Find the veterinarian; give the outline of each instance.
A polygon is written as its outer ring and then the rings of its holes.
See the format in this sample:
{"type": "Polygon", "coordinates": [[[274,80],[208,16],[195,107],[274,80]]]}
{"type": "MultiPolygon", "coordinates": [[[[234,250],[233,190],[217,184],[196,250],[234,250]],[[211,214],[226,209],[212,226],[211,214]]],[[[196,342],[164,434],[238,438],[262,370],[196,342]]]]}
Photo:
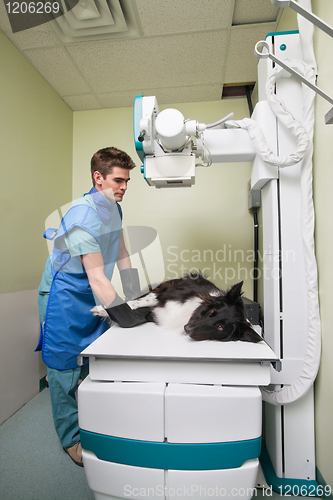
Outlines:
{"type": "Polygon", "coordinates": [[[122,200],[126,192],[131,170],[135,167],[133,160],[123,151],[111,147],[99,150],[91,159],[91,169],[93,188],[74,203],[64,216],[58,230],[48,229],[43,236],[54,241],[53,251],[47,260],[39,289],[39,297],[38,301],[41,327],[40,340],[36,350],[42,350],[42,357],[47,367],[53,417],[56,431],[63,447],[75,463],[82,466],[82,451],[79,434],[77,403],[75,397],[79,379],[83,380],[88,373],[88,366],[78,367],[77,362],[77,355],[109,328],[107,322],[89,312],[99,302],[104,306],[111,319],[124,327],[133,327],[146,321],[144,311],[133,311],[117,294],[111,282],[115,263],[119,269],[124,295],[129,300],[140,297],[140,286],[137,268],[133,270],[122,232],[122,212],[119,204],[122,200]]]}

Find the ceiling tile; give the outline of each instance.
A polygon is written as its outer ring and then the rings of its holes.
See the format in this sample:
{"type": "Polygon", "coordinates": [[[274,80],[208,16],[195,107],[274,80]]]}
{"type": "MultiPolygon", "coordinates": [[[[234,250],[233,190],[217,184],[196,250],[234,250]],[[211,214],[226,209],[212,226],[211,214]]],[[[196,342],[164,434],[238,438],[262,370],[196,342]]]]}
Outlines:
{"type": "Polygon", "coordinates": [[[104,108],[132,107],[133,105],[135,96],[140,94],[140,92],[137,92],[133,90],[132,91],[122,92],[114,92],[98,94],[96,95],[104,108]]]}
{"type": "Polygon", "coordinates": [[[40,47],[53,46],[59,44],[59,40],[55,35],[53,31],[49,26],[48,23],[16,33],[13,33],[10,25],[5,7],[3,2],[0,2],[0,28],[21,50],[27,48],[40,47]]]}
{"type": "Polygon", "coordinates": [[[0,2],[0,28],[8,37],[8,35],[12,35],[12,30],[9,21],[7,13],[4,2],[0,2]]]}
{"type": "Polygon", "coordinates": [[[264,23],[266,24],[254,26],[241,26],[232,28],[229,45],[226,72],[224,83],[230,83],[255,82],[257,79],[257,64],[258,60],[254,54],[254,49],[257,42],[261,40],[264,40],[267,34],[275,29],[275,24],[264,23]]]}
{"type": "Polygon", "coordinates": [[[25,53],[34,66],[61,96],[66,95],[86,93],[91,91],[91,90],[82,78],[63,48],[50,48],[25,51],[25,53]]]}
{"type": "Polygon", "coordinates": [[[219,85],[210,85],[194,86],[145,89],[142,91],[115,92],[96,94],[103,107],[107,108],[126,107],[133,106],[135,95],[156,96],[158,102],[162,104],[169,103],[207,101],[220,100],[222,93],[222,84],[219,85]]]}
{"type": "Polygon", "coordinates": [[[232,23],[233,25],[246,24],[266,22],[272,22],[276,21],[279,12],[279,8],[275,7],[270,1],[264,0],[251,0],[249,3],[249,0],[235,0],[235,6],[233,19],[232,23]]]}
{"type": "Polygon", "coordinates": [[[222,66],[226,49],[227,34],[223,31],[214,31],[172,36],[120,41],[98,42],[91,44],[73,45],[66,47],[69,53],[88,82],[96,93],[103,93],[111,90],[118,91],[132,90],[150,87],[163,87],[213,83],[221,83],[222,73],[222,66]]]}
{"type": "Polygon", "coordinates": [[[162,89],[151,89],[155,92],[149,94],[145,91],[144,95],[154,95],[157,97],[157,101],[162,104],[169,103],[194,102],[203,101],[212,101],[221,99],[222,91],[222,84],[218,85],[212,85],[190,86],[162,89]]]}
{"type": "Polygon", "coordinates": [[[211,0],[207,1],[197,0],[136,0],[138,10],[144,35],[151,35],[171,33],[177,33],[200,30],[211,30],[221,28],[226,28],[230,25],[231,17],[231,10],[233,6],[233,0],[211,0]]]}
{"type": "Polygon", "coordinates": [[[30,48],[40,48],[59,45],[59,41],[51,30],[48,25],[43,25],[10,35],[11,40],[22,50],[30,48]]]}
{"type": "Polygon", "coordinates": [[[73,111],[81,111],[86,110],[101,109],[102,107],[101,105],[93,94],[82,94],[84,95],[67,96],[63,97],[63,99],[73,111]]]}

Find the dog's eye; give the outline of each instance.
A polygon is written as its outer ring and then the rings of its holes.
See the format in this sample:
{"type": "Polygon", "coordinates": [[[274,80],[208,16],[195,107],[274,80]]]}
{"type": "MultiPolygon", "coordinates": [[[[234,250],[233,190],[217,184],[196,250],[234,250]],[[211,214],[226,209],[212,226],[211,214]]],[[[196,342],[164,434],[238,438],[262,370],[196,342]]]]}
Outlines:
{"type": "Polygon", "coordinates": [[[210,311],[209,309],[208,316],[210,317],[214,316],[216,314],[216,310],[212,309],[210,311]]]}
{"type": "Polygon", "coordinates": [[[223,331],[223,325],[217,325],[217,329],[220,331],[223,331]]]}

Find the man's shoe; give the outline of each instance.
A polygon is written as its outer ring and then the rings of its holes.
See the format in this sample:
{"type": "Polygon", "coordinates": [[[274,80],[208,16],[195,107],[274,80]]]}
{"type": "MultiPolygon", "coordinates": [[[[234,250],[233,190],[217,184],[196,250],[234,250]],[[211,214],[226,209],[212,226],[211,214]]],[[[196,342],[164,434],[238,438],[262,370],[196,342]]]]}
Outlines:
{"type": "Polygon", "coordinates": [[[83,467],[82,453],[82,449],[80,441],[74,445],[73,446],[66,449],[64,447],[65,452],[69,455],[73,462],[79,466],[83,467]]]}

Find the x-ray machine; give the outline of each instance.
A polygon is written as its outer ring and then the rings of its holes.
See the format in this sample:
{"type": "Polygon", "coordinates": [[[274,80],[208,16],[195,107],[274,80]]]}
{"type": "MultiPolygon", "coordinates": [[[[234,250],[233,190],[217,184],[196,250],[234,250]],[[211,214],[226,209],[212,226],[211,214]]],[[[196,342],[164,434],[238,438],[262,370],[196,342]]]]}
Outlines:
{"type": "Polygon", "coordinates": [[[198,160],[201,164],[252,161],[251,194],[261,192],[264,269],[263,292],[264,340],[258,344],[193,342],[185,336],[177,338],[151,324],[124,331],[114,326],[80,355],[90,359],[90,376],[81,385],[79,391],[79,418],[86,476],[96,499],[144,498],[180,498],[191,492],[193,498],[212,495],[251,498],[258,474],[260,448],[262,443],[261,460],[266,479],[280,493],[316,495],[317,490],[315,457],[313,384],[318,370],[320,357],[320,329],[316,267],[313,244],[312,161],[312,140],[314,117],[314,92],[275,62],[280,60],[313,86],[315,79],[314,69],[304,63],[300,33],[273,33],[256,46],[258,65],[259,101],[251,118],[234,122],[229,116],[213,124],[207,125],[185,119],[179,111],[171,109],[160,112],[155,97],[136,97],[134,113],[134,131],[137,151],[143,162],[142,172],[149,185],[164,188],[191,186],[195,181],[195,170],[198,160]],[[264,403],[263,444],[261,440],[261,412],[262,399],[264,403]]]}

